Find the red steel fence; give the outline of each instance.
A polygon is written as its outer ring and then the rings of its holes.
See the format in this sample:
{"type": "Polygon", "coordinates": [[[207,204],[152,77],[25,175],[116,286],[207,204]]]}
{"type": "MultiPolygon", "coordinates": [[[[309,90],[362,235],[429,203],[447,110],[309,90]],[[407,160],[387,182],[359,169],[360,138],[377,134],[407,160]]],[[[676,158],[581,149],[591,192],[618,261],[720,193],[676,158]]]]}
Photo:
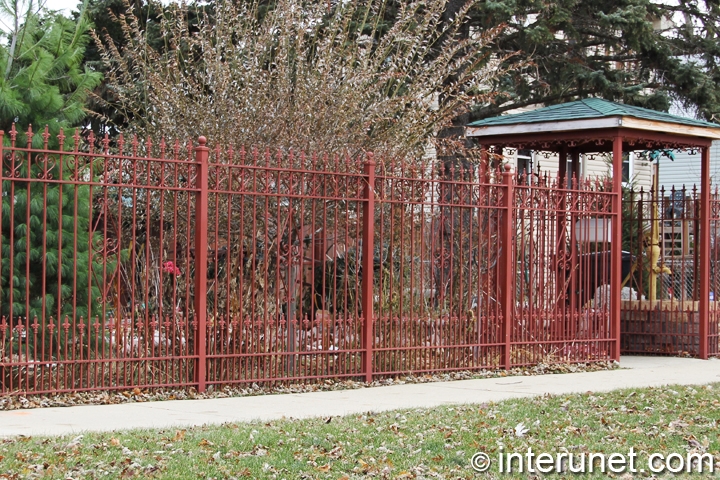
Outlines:
{"type": "Polygon", "coordinates": [[[45,147],[17,146],[14,129],[9,147],[2,147],[0,252],[0,394],[192,386],[201,391],[210,386],[349,378],[369,379],[398,374],[499,368],[559,361],[583,362],[609,360],[620,336],[609,320],[609,226],[615,217],[608,185],[596,182],[559,184],[545,177],[516,177],[514,173],[456,160],[412,167],[382,159],[209,149],[201,136],[199,146],[75,137],[53,151],[45,147]]]}
{"type": "Polygon", "coordinates": [[[702,229],[701,214],[702,209],[700,189],[692,188],[629,191],[625,196],[623,216],[623,248],[626,252],[627,270],[623,275],[625,279],[621,305],[622,351],[628,353],[679,354],[700,355],[700,344],[705,343],[709,356],[718,356],[718,323],[720,312],[715,296],[720,293],[720,197],[716,189],[710,196],[710,257],[701,256],[702,229]],[[707,332],[701,328],[701,285],[704,275],[709,283],[709,303],[707,332]],[[703,263],[708,268],[703,272],[703,263]]]}

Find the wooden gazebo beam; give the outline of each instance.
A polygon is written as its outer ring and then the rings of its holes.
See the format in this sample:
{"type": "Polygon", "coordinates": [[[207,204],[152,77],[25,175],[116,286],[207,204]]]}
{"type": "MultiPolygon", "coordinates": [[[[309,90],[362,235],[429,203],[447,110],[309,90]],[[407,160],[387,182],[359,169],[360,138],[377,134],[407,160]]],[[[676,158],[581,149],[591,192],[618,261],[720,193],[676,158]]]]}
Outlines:
{"type": "Polygon", "coordinates": [[[482,137],[477,138],[478,142],[484,145],[493,145],[498,147],[513,148],[520,146],[531,147],[536,150],[542,150],[558,152],[561,146],[567,146],[581,153],[595,152],[600,153],[612,152],[614,148],[614,140],[619,133],[623,138],[623,151],[630,151],[657,148],[665,148],[669,146],[677,148],[695,148],[710,147],[712,142],[710,138],[689,137],[681,135],[637,130],[620,127],[622,128],[605,129],[577,132],[553,132],[482,137]]]}

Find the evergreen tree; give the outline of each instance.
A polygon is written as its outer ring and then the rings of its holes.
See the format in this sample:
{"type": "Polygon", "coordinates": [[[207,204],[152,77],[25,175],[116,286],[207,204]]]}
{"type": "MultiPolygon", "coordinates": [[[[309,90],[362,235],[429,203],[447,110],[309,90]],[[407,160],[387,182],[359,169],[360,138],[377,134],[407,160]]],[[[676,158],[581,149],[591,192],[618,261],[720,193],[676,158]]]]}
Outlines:
{"type": "MultiPolygon", "coordinates": [[[[67,136],[72,128],[78,126],[87,115],[85,104],[89,94],[100,82],[101,74],[84,66],[84,51],[90,41],[89,34],[90,24],[84,14],[74,21],[53,12],[38,12],[32,1],[22,12],[20,2],[16,0],[14,4],[15,9],[8,12],[12,19],[13,28],[7,35],[7,45],[0,47],[0,129],[8,132],[14,122],[23,133],[29,124],[35,126],[36,133],[32,141],[35,148],[43,146],[42,128],[47,125],[51,135],[49,148],[57,147],[56,136],[63,127],[67,136]]],[[[20,136],[18,141],[25,141],[20,136]]]]}
{"type": "MultiPolygon", "coordinates": [[[[42,179],[81,179],[93,174],[87,168],[73,163],[82,161],[74,157],[50,153],[31,156],[4,149],[2,161],[2,205],[0,229],[0,315],[12,317],[13,322],[38,318],[44,326],[48,318],[75,314],[85,318],[98,312],[97,298],[101,297],[97,280],[93,283],[90,279],[102,272],[102,266],[92,257],[101,240],[91,229],[90,190],[86,185],[60,184],[42,179]]],[[[101,75],[83,66],[83,54],[88,41],[89,24],[83,15],[76,22],[57,14],[37,10],[34,4],[24,6],[16,1],[9,10],[13,28],[6,34],[7,44],[0,47],[0,127],[5,131],[4,147],[12,142],[8,133],[14,123],[19,132],[15,145],[23,148],[28,141],[35,148],[57,149],[61,147],[57,137],[61,130],[69,139],[86,116],[85,103],[89,94],[100,82],[101,75]],[[36,133],[29,139],[23,134],[32,125],[36,133]],[[43,134],[45,124],[50,134],[46,141],[43,134]]]]}
{"type": "Polygon", "coordinates": [[[483,2],[473,13],[473,23],[481,30],[505,22],[508,26],[489,49],[490,53],[515,52],[514,56],[504,62],[505,74],[487,88],[496,95],[493,103],[475,106],[473,119],[493,116],[519,107],[559,103],[592,96],[665,111],[675,102],[703,119],[716,120],[720,114],[720,43],[717,35],[720,24],[720,0],[683,0],[679,2],[662,2],[654,0],[599,0],[590,2],[579,0],[498,0],[483,2]]]}

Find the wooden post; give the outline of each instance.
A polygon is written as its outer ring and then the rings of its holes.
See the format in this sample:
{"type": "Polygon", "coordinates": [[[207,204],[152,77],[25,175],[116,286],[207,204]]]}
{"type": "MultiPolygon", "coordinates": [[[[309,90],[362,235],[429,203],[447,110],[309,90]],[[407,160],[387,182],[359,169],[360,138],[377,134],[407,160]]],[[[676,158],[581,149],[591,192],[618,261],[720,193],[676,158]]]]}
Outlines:
{"type": "MultiPolygon", "coordinates": [[[[568,151],[566,146],[562,145],[559,150],[559,166],[558,164],[559,169],[558,174],[559,188],[563,189],[566,188],[566,179],[568,175],[567,168],[567,159],[568,151]]],[[[569,174],[572,175],[571,171],[569,174]]]]}
{"type": "Polygon", "coordinates": [[[703,146],[701,152],[701,187],[700,198],[701,202],[700,211],[700,231],[699,246],[700,250],[699,261],[700,286],[699,299],[699,355],[701,359],[708,359],[709,331],[710,283],[710,219],[711,215],[710,206],[710,161],[709,146],[703,146]]]}
{"type": "Polygon", "coordinates": [[[375,197],[375,170],[376,164],[371,153],[369,154],[365,166],[366,183],[364,189],[362,255],[362,303],[364,322],[362,336],[363,359],[362,364],[366,382],[371,382],[373,377],[373,345],[374,341],[373,286],[374,264],[373,260],[374,250],[374,219],[375,197]]]}
{"type": "MultiPolygon", "coordinates": [[[[562,275],[564,281],[568,273],[573,274],[572,269],[568,272],[566,268],[568,255],[566,243],[567,227],[567,220],[566,189],[568,186],[568,176],[572,174],[567,171],[567,157],[568,153],[566,145],[562,145],[558,151],[559,159],[557,184],[557,190],[561,195],[555,215],[556,226],[555,247],[555,257],[560,264],[563,270],[557,269],[558,274],[562,275]]],[[[574,298],[576,287],[572,281],[569,288],[562,292],[559,303],[559,309],[565,318],[563,335],[569,330],[566,307],[567,303],[566,295],[570,295],[570,299],[574,298]]],[[[572,317],[574,310],[571,308],[570,312],[572,317]]],[[[575,241],[571,238],[570,244],[575,241]]]]}
{"type": "Polygon", "coordinates": [[[196,331],[195,332],[195,353],[196,357],[195,372],[195,382],[197,386],[198,392],[204,392],[206,388],[207,357],[206,355],[207,313],[208,225],[208,165],[209,149],[206,145],[206,139],[203,135],[198,138],[199,146],[195,148],[197,174],[196,181],[196,187],[200,189],[196,194],[195,211],[195,240],[194,244],[195,250],[194,309],[196,331]]]}
{"type": "Polygon", "coordinates": [[[613,190],[612,207],[613,219],[611,233],[612,237],[611,241],[610,298],[610,325],[611,336],[614,342],[612,349],[612,360],[620,361],[620,315],[622,268],[622,220],[621,216],[622,208],[622,168],[623,138],[619,130],[613,140],[613,190]]]}
{"type": "MultiPolygon", "coordinates": [[[[578,215],[577,211],[571,207],[570,226],[570,249],[569,253],[570,257],[570,283],[572,291],[570,301],[570,311],[575,319],[575,315],[580,313],[579,308],[582,302],[580,295],[584,285],[581,285],[581,280],[578,275],[579,257],[578,239],[576,233],[576,222],[578,215]]],[[[567,174],[570,180],[568,184],[571,189],[579,190],[580,186],[579,163],[579,154],[577,150],[573,149],[570,154],[571,158],[571,166],[570,170],[567,174]]],[[[574,194],[572,198],[577,198],[574,194]]],[[[579,240],[584,242],[584,239],[579,240]]]]}
{"type": "Polygon", "coordinates": [[[512,324],[514,316],[514,280],[513,253],[515,248],[514,209],[514,194],[513,173],[509,164],[505,164],[502,179],[505,188],[501,206],[503,213],[502,221],[500,225],[500,243],[501,252],[498,272],[500,291],[500,298],[503,320],[503,341],[504,345],[503,364],[504,368],[511,369],[511,358],[512,324]]]}

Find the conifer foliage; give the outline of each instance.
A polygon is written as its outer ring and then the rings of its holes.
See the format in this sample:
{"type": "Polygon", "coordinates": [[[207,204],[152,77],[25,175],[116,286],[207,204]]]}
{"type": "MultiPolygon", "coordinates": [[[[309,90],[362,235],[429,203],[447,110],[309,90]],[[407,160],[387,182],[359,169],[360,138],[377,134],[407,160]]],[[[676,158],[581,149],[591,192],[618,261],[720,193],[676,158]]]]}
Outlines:
{"type": "MultiPolygon", "coordinates": [[[[93,251],[100,240],[90,227],[92,215],[89,187],[85,185],[59,184],[56,180],[87,179],[92,172],[75,164],[77,157],[52,153],[32,155],[4,149],[2,161],[2,205],[0,229],[0,315],[22,318],[62,317],[75,314],[86,318],[97,311],[100,293],[97,279],[90,281],[103,271],[93,257],[93,251]]],[[[91,90],[99,84],[101,75],[83,67],[83,54],[89,38],[89,25],[82,15],[77,21],[37,9],[37,5],[14,2],[4,11],[12,26],[0,48],[0,127],[4,132],[4,148],[14,142],[19,148],[31,143],[34,148],[67,149],[58,139],[61,128],[70,145],[75,131],[86,116],[85,103],[91,90]],[[14,123],[18,131],[17,139],[12,139],[9,132],[14,123]],[[36,133],[29,139],[24,134],[31,125],[36,133]]]]}
{"type": "Polygon", "coordinates": [[[5,13],[10,15],[13,30],[6,34],[5,44],[0,47],[0,128],[7,133],[14,122],[22,132],[31,124],[37,133],[32,140],[35,148],[43,146],[42,130],[47,125],[51,134],[50,147],[57,147],[56,137],[62,127],[66,129],[65,135],[72,135],[67,130],[80,125],[87,114],[85,104],[89,94],[100,82],[101,74],[86,68],[83,63],[85,49],[89,42],[89,23],[83,14],[76,22],[58,14],[46,12],[37,12],[37,8],[32,2],[21,11],[22,4],[16,2],[14,10],[5,13]]]}

